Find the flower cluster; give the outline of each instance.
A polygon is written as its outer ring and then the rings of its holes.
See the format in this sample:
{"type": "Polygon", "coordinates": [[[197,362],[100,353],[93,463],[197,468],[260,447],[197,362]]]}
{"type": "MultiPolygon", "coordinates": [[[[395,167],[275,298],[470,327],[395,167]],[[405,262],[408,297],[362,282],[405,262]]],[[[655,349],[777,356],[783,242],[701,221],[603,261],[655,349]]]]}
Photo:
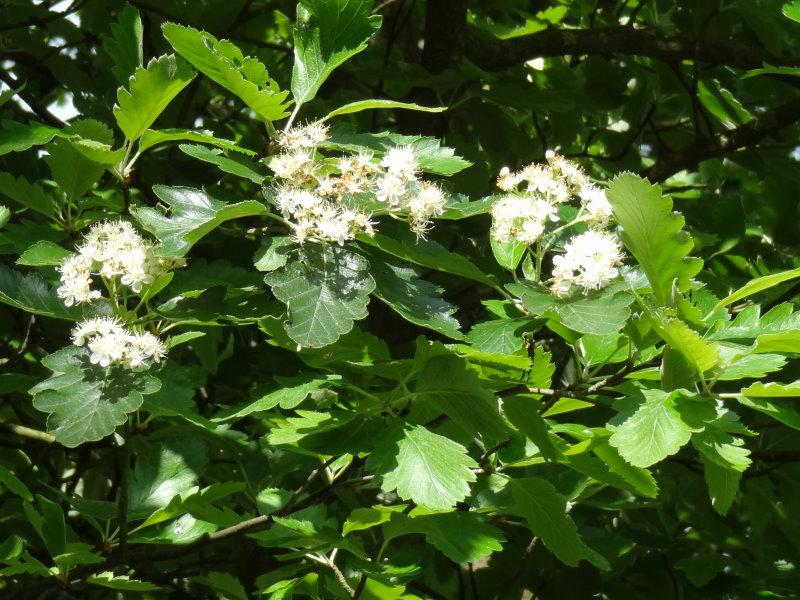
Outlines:
{"type": "Polygon", "coordinates": [[[553,275],[552,292],[559,296],[567,295],[573,285],[583,288],[584,293],[604,287],[618,276],[617,266],[622,262],[622,255],[619,243],[614,235],[602,231],[590,230],[573,237],[564,247],[564,254],[553,256],[553,275]]]}
{"type": "Polygon", "coordinates": [[[78,324],[72,331],[72,340],[77,347],[86,345],[90,353],[90,362],[105,368],[114,364],[118,364],[131,368],[143,367],[162,360],[166,354],[166,349],[163,343],[154,335],[148,332],[130,332],[118,318],[103,317],[86,320],[78,324]]]}
{"type": "Polygon", "coordinates": [[[153,283],[155,279],[177,265],[177,260],[155,256],[154,245],[146,241],[138,234],[130,223],[121,221],[96,223],[85,236],[81,245],[77,248],[78,253],[67,258],[58,269],[61,275],[61,283],[56,292],[67,306],[89,302],[101,296],[101,291],[91,289],[93,275],[97,274],[107,282],[118,281],[136,294],[140,294],[144,286],[153,283]]]}
{"type": "Polygon", "coordinates": [[[420,237],[430,229],[432,219],[442,214],[446,204],[445,196],[440,187],[419,179],[420,165],[410,146],[400,146],[389,149],[380,162],[369,152],[348,155],[335,159],[323,158],[315,149],[328,138],[327,128],[321,123],[312,123],[304,126],[292,128],[282,133],[277,140],[282,151],[272,158],[269,165],[281,183],[275,191],[275,204],[294,230],[294,239],[301,244],[308,240],[333,241],[342,245],[360,232],[374,236],[374,223],[371,219],[373,211],[381,211],[399,218],[406,217],[412,228],[420,237]]]}
{"type": "Polygon", "coordinates": [[[531,247],[538,243],[536,252],[544,253],[553,241],[554,234],[579,223],[586,223],[590,230],[575,236],[565,244],[564,254],[553,257],[553,276],[551,290],[557,296],[566,296],[575,285],[585,292],[602,288],[618,275],[617,267],[622,261],[621,247],[615,235],[605,231],[612,216],[612,210],[604,189],[593,183],[576,163],[549,151],[546,164],[530,164],[515,173],[504,167],[498,176],[497,185],[505,194],[492,205],[492,238],[501,243],[516,241],[531,247]],[[560,207],[573,202],[577,205],[577,213],[568,223],[548,229],[548,225],[561,221],[560,207]]]}

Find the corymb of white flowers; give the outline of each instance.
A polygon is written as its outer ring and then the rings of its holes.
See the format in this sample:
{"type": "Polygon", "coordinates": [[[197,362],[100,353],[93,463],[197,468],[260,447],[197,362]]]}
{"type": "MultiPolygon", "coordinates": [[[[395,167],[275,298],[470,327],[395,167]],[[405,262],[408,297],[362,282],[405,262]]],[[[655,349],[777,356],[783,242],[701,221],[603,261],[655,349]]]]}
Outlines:
{"type": "Polygon", "coordinates": [[[105,368],[114,364],[118,364],[132,368],[145,367],[162,360],[166,354],[166,347],[156,336],[148,332],[131,332],[117,317],[102,317],[86,320],[78,324],[72,331],[72,340],[77,347],[86,345],[90,353],[90,362],[105,368]]]}
{"type": "Polygon", "coordinates": [[[411,146],[397,146],[387,150],[380,161],[371,153],[365,152],[333,158],[322,156],[316,148],[328,138],[328,129],[324,124],[315,122],[304,126],[292,128],[282,133],[277,140],[281,150],[268,164],[280,181],[274,192],[274,203],[292,228],[295,241],[301,244],[308,240],[319,241],[332,241],[342,245],[360,232],[371,236],[375,233],[373,217],[387,214],[409,222],[411,229],[421,238],[431,229],[432,219],[444,213],[446,199],[441,187],[420,179],[420,165],[411,146]]]}
{"type": "Polygon", "coordinates": [[[612,209],[604,189],[591,181],[579,165],[549,150],[546,155],[547,164],[531,164],[515,173],[504,167],[498,176],[497,185],[505,194],[493,204],[491,236],[499,243],[519,242],[527,246],[531,256],[535,280],[540,281],[545,254],[561,233],[581,223],[589,230],[575,235],[564,244],[564,253],[552,257],[553,270],[550,285],[551,293],[560,297],[569,295],[574,288],[580,288],[584,294],[604,287],[618,276],[618,267],[623,259],[620,244],[615,234],[609,230],[612,209]],[[562,224],[560,207],[571,203],[577,204],[577,211],[569,222],[562,224]]]}
{"type": "MultiPolygon", "coordinates": [[[[86,303],[102,297],[101,291],[92,288],[93,278],[99,278],[107,291],[114,309],[118,314],[135,315],[146,299],[141,298],[133,310],[129,312],[127,304],[130,297],[141,295],[144,288],[153,283],[161,276],[182,263],[182,259],[161,258],[154,253],[155,246],[140,236],[129,222],[119,221],[97,223],[86,233],[81,244],[77,245],[77,253],[70,256],[58,267],[61,285],[57,289],[57,294],[67,306],[86,303]]],[[[73,343],[78,346],[86,345],[90,352],[90,362],[105,367],[118,363],[133,368],[147,366],[164,358],[167,349],[156,336],[148,332],[131,330],[117,317],[103,317],[86,320],[78,324],[72,332],[73,343]]]]}

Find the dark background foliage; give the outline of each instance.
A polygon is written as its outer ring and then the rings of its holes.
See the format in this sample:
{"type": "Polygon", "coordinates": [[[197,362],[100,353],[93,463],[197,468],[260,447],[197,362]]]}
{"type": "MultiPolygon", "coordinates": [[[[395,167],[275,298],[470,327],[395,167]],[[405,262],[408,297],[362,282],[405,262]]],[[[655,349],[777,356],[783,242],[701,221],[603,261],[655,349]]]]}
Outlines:
{"type": "MultiPolygon", "coordinates": [[[[800,25],[782,14],[782,2],[771,0],[418,0],[375,2],[384,24],[365,50],[335,72],[303,114],[304,121],[353,100],[379,97],[450,107],[445,113],[370,111],[351,117],[356,129],[437,136],[474,164],[448,181],[448,187],[475,200],[493,192],[496,172],[541,159],[552,148],[579,162],[601,181],[627,169],[665,184],[695,241],[695,253],[707,262],[701,278],[719,297],[758,275],[798,266],[798,123],[800,119],[800,25]]],[[[508,540],[501,551],[478,563],[456,564],[416,537],[401,538],[394,555],[399,564],[419,563],[421,572],[398,575],[419,598],[711,598],[796,597],[800,584],[797,574],[800,504],[800,447],[795,430],[749,414],[748,426],[759,434],[735,509],[725,518],[713,512],[699,462],[679,454],[657,465],[658,499],[648,501],[601,490],[572,511],[585,538],[612,563],[607,573],[585,563],[570,569],[531,541],[530,531],[495,520],[508,540]]],[[[358,462],[336,482],[321,481],[316,458],[279,450],[263,441],[267,429],[259,419],[247,420],[224,432],[204,425],[217,408],[238,403],[265,374],[295,376],[305,368],[294,352],[265,345],[258,327],[215,329],[201,342],[179,389],[195,401],[191,419],[167,418],[164,425],[133,435],[158,440],[189,435],[204,438],[208,445],[207,481],[280,481],[275,486],[308,494],[297,509],[321,503],[342,522],[352,508],[371,505],[378,492],[358,462]]],[[[25,102],[9,101],[0,108],[2,118],[63,126],[71,104],[80,115],[111,124],[118,83],[103,45],[124,4],[113,0],[33,1],[4,0],[0,6],[0,80],[25,102]]],[[[109,439],[70,450],[19,434],[19,426],[42,429],[43,415],[34,410],[18,379],[0,379],[0,461],[36,491],[60,502],[77,487],[109,502],[129,472],[109,439]]],[[[231,40],[264,63],[283,89],[290,88],[294,3],[253,0],[133,0],[143,22],[145,58],[170,52],[159,27],[165,20],[190,25],[231,40]]],[[[229,573],[251,594],[264,588],[264,578],[292,564],[285,548],[266,547],[233,532],[183,549],[138,547],[126,558],[113,553],[106,565],[128,564],[138,578],[165,586],[169,598],[237,597],[208,572],[229,573]]],[[[267,156],[272,150],[264,129],[248,115],[243,104],[204,77],[197,77],[156,121],[159,127],[204,128],[267,156]]],[[[117,204],[157,204],[152,185],[216,186],[222,194],[239,199],[258,192],[167,145],[141,157],[124,193],[107,173],[96,191],[117,204]]],[[[46,374],[36,359],[68,343],[67,326],[2,307],[0,317],[3,369],[32,385],[46,374]]],[[[452,251],[465,254],[489,274],[499,272],[489,249],[487,216],[438,226],[434,238],[452,251]]],[[[362,329],[382,339],[396,358],[413,356],[415,339],[423,332],[374,300],[362,329]]],[[[465,331],[486,317],[481,301],[494,297],[491,289],[438,272],[426,277],[444,288],[465,331]]],[[[194,252],[191,259],[249,264],[259,241],[221,228],[194,252]]],[[[0,592],[14,598],[105,598],[118,592],[21,580],[0,592]]],[[[34,151],[2,155],[0,169],[36,181],[50,177],[47,166],[34,151]]],[[[769,291],[762,310],[794,298],[798,289],[789,283],[769,291]]],[[[609,411],[595,406],[580,418],[584,426],[603,426],[609,411]]],[[[236,286],[260,285],[260,275],[226,269],[224,277],[239,276],[236,286]]],[[[81,540],[97,540],[96,532],[82,520],[67,519],[81,540]]],[[[6,492],[0,498],[0,524],[17,509],[6,492]]],[[[569,357],[555,355],[559,378],[569,385],[569,357]]],[[[561,472],[560,491],[581,485],[561,472]]],[[[363,542],[373,557],[380,543],[366,535],[363,542]]],[[[14,248],[6,239],[3,250],[13,264],[14,248]]],[[[341,433],[317,441],[331,448],[341,433]]],[[[258,507],[243,500],[239,509],[257,512],[258,507]]]]}

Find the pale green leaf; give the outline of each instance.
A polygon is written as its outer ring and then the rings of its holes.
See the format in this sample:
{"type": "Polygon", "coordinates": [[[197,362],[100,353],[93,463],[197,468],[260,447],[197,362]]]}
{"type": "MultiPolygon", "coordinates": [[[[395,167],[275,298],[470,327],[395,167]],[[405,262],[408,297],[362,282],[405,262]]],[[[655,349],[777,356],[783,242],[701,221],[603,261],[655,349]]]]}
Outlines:
{"type": "Polygon", "coordinates": [[[621,238],[624,245],[642,267],[648,279],[657,302],[662,305],[670,305],[673,301],[673,285],[682,290],[686,289],[689,279],[698,273],[702,266],[702,260],[687,258],[693,246],[692,240],[682,229],[684,222],[683,216],[672,212],[672,202],[670,198],[661,194],[660,188],[633,174],[624,173],[614,178],[606,192],[617,222],[622,226],[621,238]]]}
{"type": "Polygon", "coordinates": [[[117,22],[111,24],[111,36],[104,39],[103,46],[107,54],[111,57],[115,64],[112,68],[112,72],[117,80],[122,85],[126,84],[137,68],[143,66],[143,30],[141,18],[137,10],[132,5],[126,5],[119,14],[117,22]]]}
{"type": "Polygon", "coordinates": [[[115,162],[117,155],[121,158],[120,149],[115,153],[110,149],[113,142],[113,133],[105,124],[89,119],[70,123],[62,132],[61,136],[46,147],[48,154],[44,159],[52,171],[53,178],[66,194],[68,200],[79,199],[96,183],[105,172],[109,162],[115,162]],[[69,137],[82,139],[80,144],[73,143],[69,137]]]}
{"type": "Polygon", "coordinates": [[[161,256],[184,256],[195,243],[223,222],[233,219],[267,213],[264,205],[254,200],[230,204],[216,199],[202,190],[185,187],[170,187],[156,184],[153,188],[154,193],[170,207],[170,215],[166,216],[154,209],[147,207],[138,208],[134,214],[144,228],[154,234],[161,244],[157,251],[161,256]]]}
{"type": "Polygon", "coordinates": [[[190,156],[199,160],[215,165],[222,171],[247,179],[257,184],[261,184],[267,175],[258,164],[245,158],[226,156],[221,149],[212,149],[205,146],[197,145],[180,144],[179,147],[181,151],[190,156]]]}
{"type": "Polygon", "coordinates": [[[780,422],[794,429],[800,430],[800,412],[791,407],[771,401],[761,397],[754,397],[742,396],[737,398],[739,403],[752,409],[767,415],[780,422]]]}
{"type": "Polygon", "coordinates": [[[120,129],[129,141],[136,141],[150,126],[177,94],[185,88],[194,78],[195,73],[185,61],[170,54],[150,61],[145,68],[138,67],[128,83],[128,89],[120,87],[117,93],[117,103],[113,109],[114,116],[120,129]]]}
{"type": "Polygon", "coordinates": [[[770,353],[774,352],[788,354],[800,354],[800,329],[796,330],[792,330],[782,331],[778,333],[768,333],[759,335],[756,339],[753,351],[757,353],[770,353]]]}
{"type": "Polygon", "coordinates": [[[97,574],[88,576],[85,582],[95,585],[116,590],[138,592],[143,592],[156,591],[162,589],[154,584],[140,580],[132,579],[128,576],[124,575],[115,575],[111,570],[97,574]]]}
{"type": "Polygon", "coordinates": [[[528,318],[513,318],[509,319],[501,319],[488,321],[476,324],[469,332],[466,337],[466,341],[475,348],[485,353],[515,354],[524,348],[525,340],[523,333],[536,329],[536,321],[528,318]]]}
{"type": "Polygon", "coordinates": [[[58,129],[36,122],[30,122],[28,125],[9,120],[2,120],[0,123],[0,156],[12,152],[19,152],[24,151],[34,146],[42,145],[51,141],[55,136],[61,134],[58,129]]]}
{"type": "Polygon", "coordinates": [[[681,353],[696,370],[699,375],[713,368],[719,363],[720,357],[719,350],[716,344],[704,339],[683,321],[672,318],[664,318],[658,315],[650,315],[650,322],[653,328],[669,347],[681,353]]]}
{"type": "Polygon", "coordinates": [[[372,0],[301,0],[298,9],[298,20],[294,33],[294,53],[295,59],[292,74],[292,92],[295,102],[299,105],[313,99],[322,84],[332,71],[352,56],[366,48],[366,42],[380,26],[381,16],[371,16],[372,0]]]}
{"type": "Polygon", "coordinates": [[[506,269],[513,271],[517,268],[526,250],[526,245],[514,239],[504,243],[499,242],[491,236],[490,243],[493,254],[499,265],[506,269]]]}
{"type": "Polygon", "coordinates": [[[454,511],[446,513],[417,516],[407,519],[398,527],[392,529],[392,537],[411,533],[424,534],[426,542],[432,545],[455,563],[460,564],[478,561],[501,549],[505,538],[500,530],[489,524],[475,512],[454,511]]]}
{"type": "Polygon", "coordinates": [[[138,151],[142,152],[156,145],[167,142],[178,141],[188,141],[208,144],[214,146],[227,150],[238,152],[250,156],[256,155],[254,151],[241,147],[234,141],[216,137],[212,132],[204,130],[170,129],[155,130],[147,129],[142,135],[139,142],[138,151]]]}
{"type": "Polygon", "coordinates": [[[42,364],[53,372],[50,378],[38,384],[31,389],[34,407],[49,414],[47,422],[49,432],[53,434],[58,442],[68,447],[74,447],[89,441],[97,441],[113,433],[115,429],[126,421],[128,413],[135,411],[142,405],[144,395],[156,392],[160,386],[159,380],[145,373],[132,371],[123,367],[112,367],[109,371],[89,362],[89,350],[84,347],[68,346],[42,359],[42,364]]]}
{"type": "Polygon", "coordinates": [[[209,33],[173,23],[164,23],[162,29],[165,37],[176,51],[187,60],[199,71],[238,97],[263,120],[272,121],[286,116],[285,103],[288,91],[281,91],[275,81],[269,77],[265,65],[251,57],[244,57],[240,49],[227,40],[219,40],[209,33]]]}
{"type": "Polygon", "coordinates": [[[413,103],[382,99],[371,99],[352,102],[338,108],[330,112],[320,120],[324,122],[334,117],[363,111],[373,109],[402,109],[413,110],[423,112],[436,113],[445,111],[447,107],[426,107],[413,103]]]}
{"type": "Polygon", "coordinates": [[[772,274],[754,279],[721,300],[709,312],[706,316],[706,318],[720,309],[733,303],[752,295],[771,288],[784,282],[800,277],[800,268],[790,270],[772,274]]]}
{"type": "Polygon", "coordinates": [[[714,462],[709,460],[704,455],[700,455],[704,465],[705,480],[707,484],[712,505],[716,512],[723,516],[727,514],[738,492],[740,482],[742,475],[740,471],[722,466],[714,462]]]}
{"type": "Polygon", "coordinates": [[[642,401],[634,413],[618,426],[609,439],[610,445],[617,449],[622,457],[634,466],[648,467],[679,451],[690,439],[693,428],[683,420],[678,404],[684,393],[683,391],[674,391],[669,393],[659,390],[642,389],[637,395],[642,401]]]}
{"type": "Polygon", "coordinates": [[[20,265],[31,266],[58,266],[68,257],[72,255],[73,253],[58,245],[48,241],[39,241],[31,246],[21,254],[16,263],[20,265]]]}
{"type": "Polygon", "coordinates": [[[254,265],[257,270],[264,272],[271,272],[284,266],[288,261],[291,252],[296,246],[294,240],[289,236],[268,236],[262,243],[254,257],[254,265]]]}
{"type": "Polygon", "coordinates": [[[782,11],[785,16],[790,19],[796,22],[800,23],[800,0],[794,0],[790,3],[787,3],[783,5],[782,11]]]}
{"type": "Polygon", "coordinates": [[[265,280],[278,300],[286,304],[289,320],[284,326],[290,337],[302,347],[323,347],[336,341],[339,337],[352,329],[354,321],[366,317],[369,295],[375,288],[375,282],[369,273],[369,263],[361,256],[345,248],[334,245],[324,245],[310,244],[305,247],[297,258],[280,270],[266,274],[265,280]]]}
{"type": "Polygon", "coordinates": [[[309,378],[304,377],[295,382],[287,381],[278,388],[265,393],[254,394],[255,399],[242,405],[233,406],[222,410],[214,416],[213,421],[226,421],[243,418],[255,412],[266,411],[280,405],[284,408],[291,409],[298,405],[314,391],[323,388],[329,381],[325,379],[309,378]]]}
{"type": "Polygon", "coordinates": [[[772,397],[776,398],[795,397],[800,397],[800,382],[785,383],[769,382],[765,384],[759,381],[754,383],[747,387],[741,390],[741,394],[747,397],[772,397]]]}
{"type": "Polygon", "coordinates": [[[398,495],[405,500],[412,500],[419,505],[432,509],[450,509],[469,494],[469,483],[477,479],[471,469],[477,466],[463,446],[445,437],[432,432],[419,425],[405,427],[395,435],[387,435],[369,457],[367,467],[381,476],[381,485],[384,491],[397,490],[398,495]]]}

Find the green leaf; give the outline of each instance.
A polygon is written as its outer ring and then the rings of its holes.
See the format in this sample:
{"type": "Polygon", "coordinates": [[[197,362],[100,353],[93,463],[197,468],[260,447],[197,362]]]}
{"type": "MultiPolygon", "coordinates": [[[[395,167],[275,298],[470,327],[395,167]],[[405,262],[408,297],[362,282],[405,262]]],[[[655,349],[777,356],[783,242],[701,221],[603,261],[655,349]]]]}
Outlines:
{"type": "Polygon", "coordinates": [[[658,315],[649,315],[651,324],[653,328],[669,347],[681,353],[696,370],[699,376],[718,365],[720,359],[720,354],[717,345],[704,339],[684,322],[678,319],[670,318],[664,318],[658,315]]]}
{"type": "Polygon", "coordinates": [[[528,318],[514,318],[510,319],[499,319],[476,324],[469,332],[466,337],[466,342],[479,350],[486,353],[513,354],[517,353],[524,348],[525,340],[523,334],[536,328],[537,322],[528,318]]]}
{"type": "Polygon", "coordinates": [[[541,287],[531,283],[517,283],[506,285],[508,291],[519,298],[531,315],[548,317],[555,316],[566,327],[580,333],[600,335],[607,335],[619,332],[624,326],[630,316],[629,306],[634,300],[632,295],[613,288],[608,288],[586,297],[579,295],[564,299],[557,298],[541,287]]]}
{"type": "Polygon", "coordinates": [[[487,275],[473,263],[460,254],[450,252],[438,243],[432,240],[417,240],[415,235],[404,225],[388,222],[381,225],[381,230],[374,237],[366,236],[359,236],[359,241],[378,248],[384,252],[412,263],[470,279],[491,286],[497,285],[492,277],[487,275]]]}
{"type": "Polygon", "coordinates": [[[72,255],[73,253],[58,245],[48,241],[39,241],[31,246],[21,254],[16,263],[21,265],[30,266],[58,266],[68,257],[72,255]]]}
{"type": "Polygon", "coordinates": [[[144,518],[151,513],[168,505],[175,496],[185,493],[194,487],[196,481],[204,472],[208,459],[204,443],[196,438],[176,438],[160,443],[152,443],[136,453],[135,465],[130,480],[128,515],[130,519],[144,518]]]}
{"type": "Polygon", "coordinates": [[[370,261],[370,273],[374,278],[376,286],[373,294],[408,321],[417,325],[428,328],[454,339],[463,339],[463,335],[459,330],[460,326],[454,315],[457,308],[441,297],[442,289],[424,280],[418,278],[418,273],[412,268],[397,262],[386,262],[374,257],[370,261]]]}
{"type": "Polygon", "coordinates": [[[52,171],[53,178],[67,195],[68,200],[80,199],[99,180],[106,170],[107,162],[113,163],[123,156],[117,152],[119,158],[109,153],[113,139],[113,132],[105,125],[89,118],[71,123],[62,132],[78,137],[87,143],[77,145],[62,135],[63,139],[57,139],[47,146],[48,155],[44,159],[52,171]]]}
{"type": "Polygon", "coordinates": [[[578,534],[576,525],[566,511],[567,501],[549,482],[538,478],[531,477],[509,480],[514,499],[513,512],[526,519],[529,528],[560,561],[574,567],[584,555],[583,544],[578,534]]]}
{"type": "Polygon", "coordinates": [[[526,245],[514,239],[504,243],[498,242],[491,236],[490,241],[493,254],[499,265],[509,270],[514,271],[519,264],[526,250],[526,245]]]}
{"type": "Polygon", "coordinates": [[[156,130],[148,129],[142,135],[139,141],[138,151],[142,152],[156,145],[167,142],[176,141],[188,141],[208,144],[214,146],[227,150],[238,152],[250,156],[256,155],[254,151],[241,147],[234,141],[216,137],[212,132],[205,130],[169,129],[156,130]]]}
{"type": "Polygon", "coordinates": [[[392,538],[409,533],[423,534],[427,543],[435,547],[452,561],[461,564],[478,561],[497,551],[502,550],[502,543],[506,540],[501,531],[489,524],[475,512],[465,512],[455,511],[447,513],[424,515],[406,519],[398,528],[392,530],[392,538]]]}
{"type": "Polygon", "coordinates": [[[50,415],[47,421],[48,429],[55,437],[58,442],[68,447],[75,447],[88,441],[97,441],[113,433],[116,427],[126,421],[128,413],[135,411],[142,405],[144,395],[156,392],[160,386],[158,379],[144,373],[132,371],[123,367],[113,367],[108,371],[89,362],[89,351],[84,347],[68,346],[42,359],[42,364],[53,372],[50,378],[36,385],[30,390],[35,408],[50,415]]]}
{"type": "Polygon", "coordinates": [[[55,291],[36,273],[24,274],[0,264],[0,301],[11,306],[27,312],[62,319],[75,321],[81,318],[83,311],[79,306],[66,307],[61,299],[57,297],[55,291]]]}
{"type": "Polygon", "coordinates": [[[435,356],[426,362],[423,371],[419,376],[413,396],[414,402],[428,404],[449,417],[471,432],[478,432],[494,440],[502,440],[508,438],[511,431],[500,415],[496,398],[492,393],[482,387],[477,375],[466,367],[466,363],[461,359],[452,355],[435,356]]]}
{"type": "Polygon", "coordinates": [[[180,144],[179,147],[181,151],[190,156],[199,160],[216,165],[220,170],[249,180],[257,184],[261,184],[267,175],[258,164],[244,158],[226,156],[221,149],[211,149],[205,146],[197,145],[180,144]]]}
{"type": "Polygon", "coordinates": [[[686,393],[681,390],[668,393],[660,390],[641,389],[636,396],[641,403],[631,415],[619,425],[609,439],[610,445],[617,449],[622,457],[634,466],[648,467],[679,451],[690,439],[693,427],[685,422],[679,409],[679,403],[686,393]]]}
{"type": "Polygon", "coordinates": [[[370,455],[367,466],[382,477],[381,487],[385,491],[397,490],[398,495],[405,500],[412,500],[419,505],[432,509],[449,509],[468,495],[470,482],[475,481],[476,476],[470,469],[477,466],[463,446],[445,437],[432,432],[420,425],[410,426],[386,436],[370,455]]]}
{"type": "Polygon", "coordinates": [[[42,187],[37,184],[32,184],[22,177],[15,179],[10,173],[0,173],[0,194],[1,194],[25,207],[51,218],[54,216],[54,203],[52,198],[48,196],[42,187]]]}
{"type": "Polygon", "coordinates": [[[362,531],[389,522],[397,507],[392,507],[378,506],[371,508],[357,508],[351,511],[342,528],[342,535],[345,536],[354,531],[362,531]]]}
{"type": "Polygon", "coordinates": [[[185,187],[170,187],[156,184],[153,188],[154,193],[170,207],[170,216],[166,216],[154,209],[147,207],[138,208],[134,214],[144,228],[154,234],[161,244],[157,251],[161,256],[184,256],[196,242],[223,222],[237,218],[266,214],[266,209],[263,204],[253,200],[230,204],[216,199],[202,190],[185,187]]]}
{"type": "Polygon", "coordinates": [[[273,121],[286,116],[285,103],[288,91],[280,91],[277,83],[269,77],[265,66],[255,58],[244,57],[240,49],[227,40],[219,40],[206,32],[172,23],[163,23],[162,28],[164,35],[175,50],[203,74],[237,96],[263,120],[273,121]]]}
{"type": "Polygon", "coordinates": [[[697,274],[702,267],[702,260],[686,258],[693,246],[691,239],[682,229],[685,220],[681,215],[672,212],[672,202],[669,197],[661,195],[660,188],[633,174],[624,173],[614,178],[606,192],[617,222],[622,226],[621,241],[645,271],[657,302],[664,306],[673,304],[673,285],[677,284],[678,290],[685,290],[690,278],[697,274]]]}
{"type": "Polygon", "coordinates": [[[0,123],[0,156],[12,152],[22,152],[34,146],[42,145],[51,141],[55,136],[60,134],[60,130],[37,122],[30,122],[28,125],[8,120],[2,120],[0,123]]]}
{"type": "Polygon", "coordinates": [[[772,402],[763,398],[758,397],[752,398],[745,396],[736,398],[739,403],[752,409],[767,415],[780,422],[794,429],[800,430],[800,413],[793,408],[772,402]]]}
{"type": "Polygon", "coordinates": [[[794,0],[793,2],[784,4],[782,10],[783,14],[788,18],[796,22],[800,23],[800,0],[794,0]]]}
{"type": "Polygon", "coordinates": [[[123,86],[139,67],[143,66],[143,31],[141,18],[137,10],[132,5],[126,5],[119,14],[117,22],[111,24],[111,36],[104,39],[103,46],[107,54],[111,57],[115,64],[112,68],[112,72],[119,83],[123,86]]]}
{"type": "Polygon", "coordinates": [[[0,204],[0,229],[2,229],[8,222],[11,216],[11,212],[9,208],[0,204]]]}
{"type": "Polygon", "coordinates": [[[304,378],[296,382],[286,381],[281,387],[266,393],[258,394],[255,400],[242,405],[235,406],[224,409],[214,416],[213,421],[226,421],[245,417],[253,413],[269,410],[279,405],[284,408],[291,409],[298,405],[314,391],[322,388],[327,385],[328,379],[304,378]]]}
{"type": "Polygon", "coordinates": [[[733,303],[752,295],[771,288],[784,282],[800,277],[800,268],[790,270],[772,274],[754,279],[721,300],[708,313],[705,318],[707,318],[720,309],[733,303]]]}
{"type": "Polygon", "coordinates": [[[638,467],[632,465],[622,458],[617,449],[610,445],[607,438],[591,446],[592,452],[605,463],[609,470],[623,478],[637,493],[650,498],[656,498],[658,494],[658,486],[656,480],[648,470],[638,467]]]}
{"type": "Polygon", "coordinates": [[[800,382],[784,383],[769,382],[765,384],[761,382],[756,382],[741,390],[741,394],[747,397],[773,397],[777,398],[790,397],[800,397],[800,382]]]}
{"type": "Polygon", "coordinates": [[[0,483],[12,493],[29,502],[33,502],[33,496],[27,486],[20,480],[9,470],[0,464],[0,483]]]}
{"type": "Polygon", "coordinates": [[[740,482],[742,475],[740,471],[722,466],[708,459],[705,455],[701,455],[701,459],[704,465],[704,473],[710,496],[712,505],[716,512],[723,516],[727,514],[738,492],[740,482]]]}
{"type": "Polygon", "coordinates": [[[290,337],[301,346],[313,348],[327,346],[352,329],[354,321],[366,317],[369,295],[375,288],[375,282],[369,273],[369,263],[361,256],[343,247],[313,244],[304,247],[299,257],[280,270],[267,274],[265,280],[278,300],[286,304],[289,318],[285,328],[290,337]]]}
{"type": "Polygon", "coordinates": [[[115,575],[111,570],[97,574],[88,576],[85,582],[95,585],[106,588],[124,591],[141,592],[156,591],[162,589],[158,586],[148,582],[132,579],[128,576],[122,575],[115,575]]]}
{"type": "Polygon", "coordinates": [[[207,586],[219,593],[228,600],[250,600],[244,588],[237,578],[228,573],[212,571],[206,575],[201,577],[193,577],[192,580],[207,586]]]}
{"type": "Polygon", "coordinates": [[[774,352],[788,354],[796,354],[800,353],[800,330],[792,330],[776,333],[770,333],[759,335],[752,350],[757,353],[770,353],[774,352]]]}
{"type": "Polygon", "coordinates": [[[174,55],[170,54],[149,61],[146,68],[138,67],[128,83],[128,89],[120,87],[117,93],[117,103],[113,109],[114,116],[120,129],[129,141],[135,141],[147,130],[177,94],[185,88],[194,78],[195,73],[187,63],[174,55]]]}
{"type": "Polygon", "coordinates": [[[424,172],[447,176],[457,173],[472,165],[470,161],[456,155],[452,148],[442,146],[440,140],[434,137],[410,136],[390,132],[372,133],[358,133],[350,124],[338,123],[331,127],[328,141],[322,143],[319,147],[344,151],[357,152],[366,148],[381,155],[394,146],[409,145],[420,164],[420,169],[424,172]]]}
{"type": "Polygon", "coordinates": [[[301,0],[298,9],[298,20],[294,33],[294,53],[295,59],[292,74],[292,93],[296,103],[300,105],[313,99],[322,84],[334,69],[351,57],[366,48],[366,41],[380,28],[381,16],[371,16],[372,0],[301,0]]]}
{"type": "Polygon", "coordinates": [[[296,246],[293,239],[289,236],[270,236],[265,239],[254,257],[254,265],[257,270],[264,272],[269,272],[274,271],[284,266],[288,261],[291,252],[296,246]]]}
{"type": "Polygon", "coordinates": [[[561,453],[550,438],[549,426],[539,412],[541,404],[533,398],[519,395],[505,398],[503,402],[503,412],[512,424],[526,437],[535,443],[541,455],[548,460],[555,461],[559,459],[561,453]]]}
{"type": "Polygon", "coordinates": [[[393,109],[397,108],[423,112],[436,113],[445,111],[448,107],[425,107],[417,104],[384,99],[368,99],[349,103],[330,112],[320,120],[324,122],[334,117],[363,111],[373,109],[393,109]]]}

